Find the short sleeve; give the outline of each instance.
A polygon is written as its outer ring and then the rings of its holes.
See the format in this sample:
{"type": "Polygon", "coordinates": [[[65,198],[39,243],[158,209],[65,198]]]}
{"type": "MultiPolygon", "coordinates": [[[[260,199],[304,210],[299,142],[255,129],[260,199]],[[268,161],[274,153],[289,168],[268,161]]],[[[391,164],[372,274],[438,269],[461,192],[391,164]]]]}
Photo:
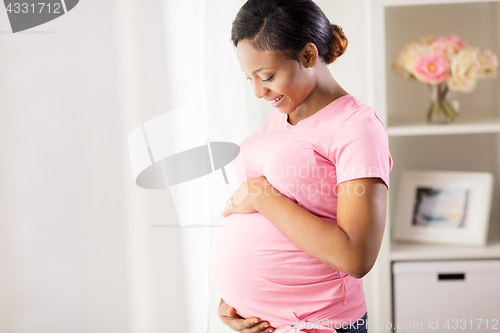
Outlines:
{"type": "Polygon", "coordinates": [[[375,109],[370,107],[364,106],[357,110],[345,120],[338,128],[333,137],[328,150],[328,157],[336,168],[337,184],[353,179],[377,177],[382,179],[389,189],[389,174],[392,168],[393,162],[389,150],[387,132],[375,109]]]}

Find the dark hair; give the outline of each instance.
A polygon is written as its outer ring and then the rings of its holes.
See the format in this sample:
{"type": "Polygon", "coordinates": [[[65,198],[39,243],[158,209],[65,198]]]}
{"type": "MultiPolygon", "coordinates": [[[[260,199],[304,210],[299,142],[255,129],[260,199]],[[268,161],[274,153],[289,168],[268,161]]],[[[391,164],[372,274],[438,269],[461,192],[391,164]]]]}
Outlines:
{"type": "Polygon", "coordinates": [[[347,39],[340,27],[331,23],[318,5],[311,0],[248,0],[240,9],[233,23],[231,37],[235,48],[240,40],[246,39],[250,40],[256,48],[263,50],[282,50],[288,59],[298,60],[298,54],[310,41],[316,45],[320,57],[326,64],[330,64],[343,54],[347,46],[347,39]]]}

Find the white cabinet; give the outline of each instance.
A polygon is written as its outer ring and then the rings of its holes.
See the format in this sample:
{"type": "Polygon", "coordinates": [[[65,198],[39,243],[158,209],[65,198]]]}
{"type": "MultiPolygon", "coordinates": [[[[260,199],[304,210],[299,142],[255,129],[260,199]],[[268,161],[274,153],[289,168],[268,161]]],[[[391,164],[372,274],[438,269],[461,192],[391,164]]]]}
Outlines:
{"type": "MultiPolygon", "coordinates": [[[[407,43],[427,34],[437,37],[454,33],[469,44],[484,49],[491,49],[495,54],[500,55],[500,1],[400,0],[366,0],[367,9],[368,37],[367,59],[370,70],[368,74],[371,99],[366,103],[375,106],[386,126],[389,137],[390,148],[394,163],[390,178],[389,204],[387,232],[371,279],[379,288],[369,303],[373,305],[368,319],[373,323],[390,322],[394,324],[392,299],[397,300],[400,292],[404,293],[406,287],[401,286],[393,290],[391,267],[405,261],[431,261],[500,259],[500,205],[496,205],[500,197],[500,79],[479,81],[476,91],[466,94],[457,94],[449,97],[458,99],[460,103],[460,123],[451,125],[429,125],[424,122],[430,94],[426,86],[418,81],[406,81],[392,73],[391,64],[398,50],[407,43]],[[488,246],[483,248],[464,246],[431,245],[391,241],[390,230],[395,224],[395,207],[401,172],[406,169],[428,170],[478,171],[492,173],[495,179],[488,246]]],[[[389,332],[394,330],[385,327],[371,330],[370,332],[389,332]]],[[[457,302],[449,305],[458,309],[462,305],[457,302]]],[[[500,283],[492,286],[498,292],[500,283]]]]}
{"type": "Polygon", "coordinates": [[[417,332],[434,331],[438,332],[457,330],[479,332],[490,332],[494,330],[500,330],[500,289],[497,284],[500,279],[500,260],[475,260],[471,261],[456,261],[406,262],[398,262],[393,264],[394,284],[394,323],[397,332],[417,332]]]}

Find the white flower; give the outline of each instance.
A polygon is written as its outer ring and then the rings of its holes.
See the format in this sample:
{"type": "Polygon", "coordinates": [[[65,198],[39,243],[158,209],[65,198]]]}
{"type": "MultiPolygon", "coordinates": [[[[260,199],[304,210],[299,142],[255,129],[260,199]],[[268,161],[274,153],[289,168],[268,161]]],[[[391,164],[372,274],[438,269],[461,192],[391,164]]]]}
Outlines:
{"type": "Polygon", "coordinates": [[[452,57],[450,67],[451,71],[451,75],[449,76],[447,84],[450,90],[465,92],[470,92],[475,89],[477,81],[481,76],[481,63],[479,59],[479,52],[478,48],[464,47],[457,55],[452,57]]]}
{"type": "Polygon", "coordinates": [[[497,75],[498,61],[498,57],[489,50],[484,50],[483,54],[479,54],[479,60],[481,64],[481,78],[495,78],[497,75]]]}

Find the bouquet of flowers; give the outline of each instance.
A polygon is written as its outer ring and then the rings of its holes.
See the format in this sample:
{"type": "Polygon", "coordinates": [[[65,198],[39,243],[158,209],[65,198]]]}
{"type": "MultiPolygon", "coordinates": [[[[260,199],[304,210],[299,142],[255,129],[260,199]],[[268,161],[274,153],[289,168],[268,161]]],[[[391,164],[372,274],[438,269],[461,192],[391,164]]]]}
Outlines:
{"type": "Polygon", "coordinates": [[[461,92],[470,92],[474,90],[479,79],[495,78],[497,74],[498,62],[498,57],[489,50],[482,52],[476,47],[471,47],[461,40],[454,34],[434,39],[432,36],[423,36],[418,40],[410,42],[399,51],[393,63],[394,72],[402,77],[414,79],[429,85],[432,93],[432,101],[428,113],[428,122],[435,122],[444,117],[440,113],[444,115],[445,120],[452,121],[458,120],[458,114],[446,99],[446,94],[449,90],[461,92]]]}

